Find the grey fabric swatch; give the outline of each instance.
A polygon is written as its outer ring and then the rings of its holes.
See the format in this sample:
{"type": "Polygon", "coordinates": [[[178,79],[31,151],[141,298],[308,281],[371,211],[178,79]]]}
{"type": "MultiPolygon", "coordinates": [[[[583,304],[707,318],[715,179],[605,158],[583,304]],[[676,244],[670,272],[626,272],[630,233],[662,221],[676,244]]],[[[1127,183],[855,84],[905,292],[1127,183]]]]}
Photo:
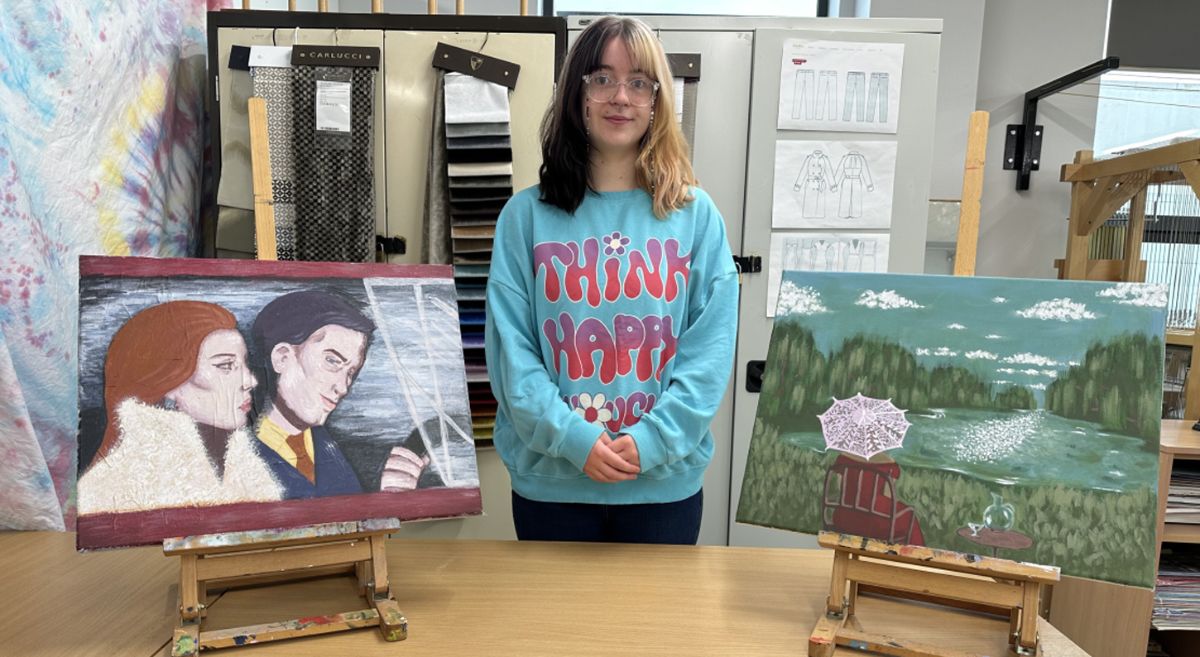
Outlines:
{"type": "Polygon", "coordinates": [[[445,120],[446,124],[469,124],[506,123],[510,121],[510,109],[507,88],[475,77],[459,73],[452,72],[444,74],[445,120]]]}
{"type": "Polygon", "coordinates": [[[510,136],[510,128],[508,122],[502,123],[460,124],[446,124],[446,135],[448,138],[471,137],[494,136],[510,136]]]}
{"type": "Polygon", "coordinates": [[[446,160],[446,139],[442,136],[445,126],[444,96],[442,89],[445,83],[445,70],[435,69],[436,80],[433,101],[431,152],[428,162],[428,167],[425,200],[425,227],[423,244],[426,261],[432,264],[450,264],[452,257],[452,247],[449,231],[450,221],[447,195],[448,191],[448,182],[446,160]]]}
{"type": "Polygon", "coordinates": [[[494,176],[505,175],[510,177],[513,173],[512,162],[496,162],[494,163],[470,163],[448,164],[447,169],[448,173],[451,178],[462,177],[471,177],[494,176]]]}

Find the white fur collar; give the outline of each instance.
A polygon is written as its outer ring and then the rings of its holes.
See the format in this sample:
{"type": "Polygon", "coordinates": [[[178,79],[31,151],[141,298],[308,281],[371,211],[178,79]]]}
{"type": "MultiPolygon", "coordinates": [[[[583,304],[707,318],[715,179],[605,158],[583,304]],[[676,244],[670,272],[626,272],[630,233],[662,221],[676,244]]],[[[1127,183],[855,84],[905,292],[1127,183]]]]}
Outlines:
{"type": "Polygon", "coordinates": [[[161,508],[210,505],[252,501],[274,501],[282,498],[282,489],[267,466],[253,450],[249,434],[241,428],[231,434],[225,457],[224,479],[219,478],[200,437],[193,418],[181,412],[147,405],[129,398],[117,406],[119,441],[106,457],[92,465],[78,481],[78,508],[80,514],[139,511],[161,508]]]}

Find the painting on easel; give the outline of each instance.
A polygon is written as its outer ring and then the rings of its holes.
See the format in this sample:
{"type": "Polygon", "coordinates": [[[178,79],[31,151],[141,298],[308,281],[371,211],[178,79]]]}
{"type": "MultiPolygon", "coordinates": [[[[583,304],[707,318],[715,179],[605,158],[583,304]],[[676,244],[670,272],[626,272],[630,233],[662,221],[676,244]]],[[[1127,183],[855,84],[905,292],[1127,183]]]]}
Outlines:
{"type": "Polygon", "coordinates": [[[1161,286],[1121,283],[785,271],[737,514],[737,521],[813,534],[823,530],[1060,567],[1064,574],[1147,587],[1153,585],[1166,291],[1161,286]]]}
{"type": "Polygon", "coordinates": [[[450,268],[429,266],[83,257],[80,264],[80,305],[78,547],[86,549],[153,543],[171,537],[381,518],[420,519],[480,514],[481,505],[454,285],[450,268]]]}

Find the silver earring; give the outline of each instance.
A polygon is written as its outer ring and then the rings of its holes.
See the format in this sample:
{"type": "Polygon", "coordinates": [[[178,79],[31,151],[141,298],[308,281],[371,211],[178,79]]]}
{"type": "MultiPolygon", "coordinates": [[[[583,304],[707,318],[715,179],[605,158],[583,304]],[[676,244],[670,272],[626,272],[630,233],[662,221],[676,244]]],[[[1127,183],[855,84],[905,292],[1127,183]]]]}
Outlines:
{"type": "Polygon", "coordinates": [[[590,138],[590,108],[585,107],[585,131],[586,135],[590,138]]]}

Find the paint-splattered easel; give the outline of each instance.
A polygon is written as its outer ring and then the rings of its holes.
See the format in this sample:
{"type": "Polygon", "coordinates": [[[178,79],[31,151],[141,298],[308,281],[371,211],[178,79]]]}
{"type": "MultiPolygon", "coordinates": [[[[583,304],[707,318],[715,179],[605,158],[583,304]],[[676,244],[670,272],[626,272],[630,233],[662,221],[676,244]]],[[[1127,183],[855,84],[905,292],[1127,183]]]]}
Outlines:
{"type": "Polygon", "coordinates": [[[407,622],[392,594],[388,579],[385,543],[388,534],[397,530],[401,524],[398,518],[312,525],[290,529],[251,531],[167,539],[163,543],[164,555],[180,557],[180,623],[175,629],[172,644],[172,657],[194,656],[202,649],[231,647],[367,627],[378,627],[386,641],[398,641],[407,638],[407,622]],[[357,576],[359,592],[370,603],[368,608],[348,612],[211,631],[201,631],[208,588],[257,585],[345,572],[357,576]]]}
{"type": "MultiPolygon", "coordinates": [[[[919,644],[865,631],[854,612],[860,587],[875,593],[1006,615],[1010,618],[1008,655],[1026,657],[1042,654],[1037,631],[1043,588],[1060,580],[1060,568],[917,546],[892,544],[874,539],[822,531],[817,543],[835,551],[827,606],[809,638],[808,653],[811,657],[832,657],[836,646],[900,657],[980,657],[960,650],[919,644]]],[[[988,121],[988,112],[973,112],[970,118],[954,274],[962,276],[974,276],[988,121]]]]}

